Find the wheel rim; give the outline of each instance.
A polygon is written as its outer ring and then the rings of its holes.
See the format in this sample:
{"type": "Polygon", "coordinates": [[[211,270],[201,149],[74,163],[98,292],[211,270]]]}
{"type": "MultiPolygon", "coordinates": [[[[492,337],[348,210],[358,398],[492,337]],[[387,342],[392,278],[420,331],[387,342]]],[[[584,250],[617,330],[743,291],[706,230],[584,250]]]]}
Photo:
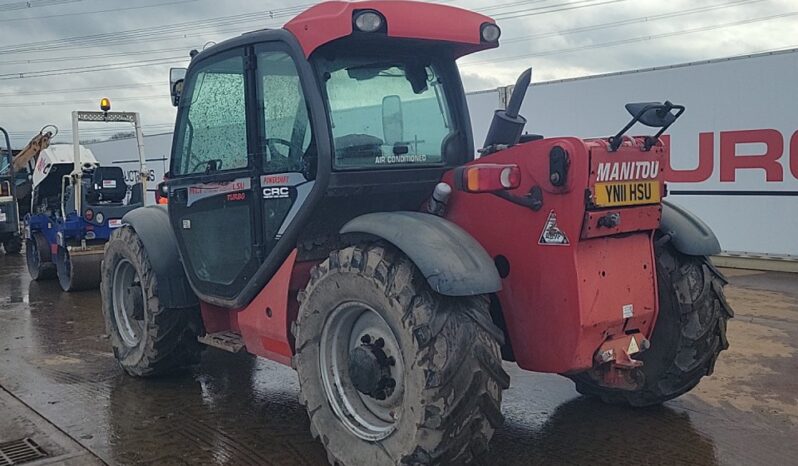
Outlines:
{"type": "Polygon", "coordinates": [[[319,361],[323,387],[329,402],[336,415],[347,429],[361,439],[372,441],[383,439],[392,433],[401,419],[404,393],[404,363],[398,339],[386,321],[376,310],[360,302],[348,302],[340,305],[330,313],[325,322],[321,338],[319,361]]]}
{"type": "Polygon", "coordinates": [[[131,262],[126,259],[122,259],[117,264],[114,270],[112,282],[112,299],[113,311],[117,329],[125,345],[129,347],[134,347],[140,342],[144,326],[144,305],[146,298],[137,271],[131,262]]]}

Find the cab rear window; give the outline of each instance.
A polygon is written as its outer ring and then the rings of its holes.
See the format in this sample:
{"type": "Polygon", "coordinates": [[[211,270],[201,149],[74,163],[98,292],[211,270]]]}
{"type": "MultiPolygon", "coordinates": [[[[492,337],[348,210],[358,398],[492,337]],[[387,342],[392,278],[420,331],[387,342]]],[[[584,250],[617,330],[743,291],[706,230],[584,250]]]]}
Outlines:
{"type": "Polygon", "coordinates": [[[444,141],[453,130],[450,123],[449,108],[441,80],[432,65],[399,60],[393,61],[380,61],[336,59],[324,62],[326,86],[335,149],[334,164],[335,169],[382,168],[437,165],[443,164],[442,149],[444,141]]]}

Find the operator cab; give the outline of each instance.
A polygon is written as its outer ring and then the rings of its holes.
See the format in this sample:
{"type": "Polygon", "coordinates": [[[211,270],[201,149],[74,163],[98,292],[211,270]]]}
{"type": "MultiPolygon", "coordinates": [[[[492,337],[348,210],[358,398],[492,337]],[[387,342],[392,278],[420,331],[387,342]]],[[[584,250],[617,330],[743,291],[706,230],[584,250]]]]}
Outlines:
{"type": "Polygon", "coordinates": [[[193,288],[204,301],[227,307],[242,306],[261,288],[293,249],[298,248],[300,261],[322,258],[342,243],[338,231],[350,219],[373,211],[418,210],[447,170],[473,160],[473,142],[464,91],[455,60],[466,53],[498,46],[499,30],[490,18],[470,13],[467,27],[447,23],[448,6],[421,4],[411,16],[390,1],[319,3],[291,21],[282,29],[256,31],[213,46],[195,55],[186,73],[176,70],[171,73],[171,89],[178,111],[169,182],[169,212],[193,288]],[[225,241],[234,230],[235,241],[225,241]]]}

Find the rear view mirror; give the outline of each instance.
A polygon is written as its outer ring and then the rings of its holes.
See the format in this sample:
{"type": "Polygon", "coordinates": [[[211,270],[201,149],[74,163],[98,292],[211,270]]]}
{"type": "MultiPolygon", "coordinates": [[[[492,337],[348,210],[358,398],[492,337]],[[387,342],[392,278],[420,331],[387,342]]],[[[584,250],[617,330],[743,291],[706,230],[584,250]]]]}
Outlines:
{"type": "Polygon", "coordinates": [[[382,123],[383,127],[384,143],[388,145],[393,145],[397,143],[403,142],[404,137],[403,130],[403,115],[401,98],[397,95],[388,95],[383,98],[382,103],[382,123]]]}
{"type": "Polygon", "coordinates": [[[180,97],[182,94],[186,72],[186,68],[170,68],[170,93],[172,101],[172,105],[176,107],[179,105],[180,97]]]}
{"type": "Polygon", "coordinates": [[[630,103],[625,105],[626,110],[632,115],[632,118],[616,135],[609,138],[609,150],[612,152],[616,151],[621,145],[623,140],[623,136],[635,123],[639,122],[647,126],[659,128],[659,131],[655,135],[647,136],[642,150],[647,151],[657,144],[661,135],[684,113],[685,109],[683,105],[674,104],[669,101],[663,103],[657,102],[652,102],[630,103]]]}
{"type": "Polygon", "coordinates": [[[641,123],[650,127],[658,127],[668,126],[674,122],[677,117],[669,111],[673,108],[658,102],[642,102],[640,103],[630,103],[625,105],[626,110],[641,123]]]}

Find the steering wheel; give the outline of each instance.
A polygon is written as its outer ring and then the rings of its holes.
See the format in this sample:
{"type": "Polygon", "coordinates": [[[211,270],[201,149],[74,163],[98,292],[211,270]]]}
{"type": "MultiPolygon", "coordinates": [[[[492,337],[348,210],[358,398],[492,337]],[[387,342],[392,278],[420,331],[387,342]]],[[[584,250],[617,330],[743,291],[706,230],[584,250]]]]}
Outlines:
{"type": "Polygon", "coordinates": [[[278,155],[284,159],[288,159],[290,155],[290,149],[292,148],[292,144],[290,141],[280,138],[266,138],[265,143],[268,148],[273,160],[275,155],[278,155]],[[277,150],[276,145],[278,143],[282,145],[287,147],[289,150],[287,154],[284,154],[277,150]]]}
{"type": "Polygon", "coordinates": [[[206,171],[211,162],[216,162],[216,170],[221,170],[223,162],[221,159],[212,159],[210,160],[202,161],[196,164],[193,169],[191,173],[197,173],[198,169],[201,167],[206,167],[206,171]]]}

